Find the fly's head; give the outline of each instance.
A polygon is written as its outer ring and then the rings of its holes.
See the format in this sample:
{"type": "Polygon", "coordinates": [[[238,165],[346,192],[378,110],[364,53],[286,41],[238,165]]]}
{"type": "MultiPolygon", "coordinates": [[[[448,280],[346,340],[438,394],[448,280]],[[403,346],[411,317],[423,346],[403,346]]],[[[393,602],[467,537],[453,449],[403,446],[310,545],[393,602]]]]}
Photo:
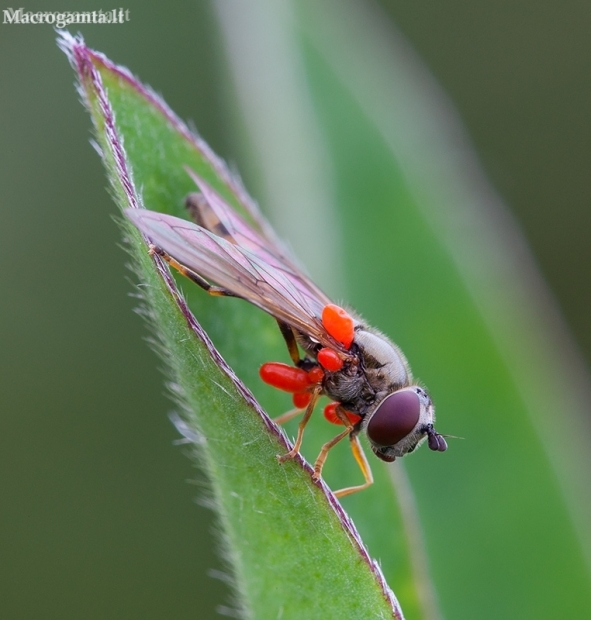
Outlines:
{"type": "Polygon", "coordinates": [[[430,450],[444,452],[447,448],[447,444],[443,436],[437,433],[434,428],[434,406],[428,394],[420,386],[411,386],[394,392],[385,397],[367,417],[367,421],[364,426],[373,451],[379,459],[389,462],[394,461],[396,457],[401,457],[413,451],[426,437],[430,450]]]}

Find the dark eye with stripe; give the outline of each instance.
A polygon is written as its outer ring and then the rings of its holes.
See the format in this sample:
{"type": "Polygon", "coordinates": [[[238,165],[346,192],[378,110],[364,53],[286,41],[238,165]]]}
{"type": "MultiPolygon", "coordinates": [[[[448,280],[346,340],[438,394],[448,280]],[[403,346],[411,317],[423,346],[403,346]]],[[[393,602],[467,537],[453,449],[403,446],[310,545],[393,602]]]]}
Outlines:
{"type": "Polygon", "coordinates": [[[416,425],[419,420],[421,406],[419,397],[414,390],[404,390],[390,395],[383,400],[372,416],[367,428],[367,435],[374,444],[381,446],[393,446],[408,435],[416,425]]]}

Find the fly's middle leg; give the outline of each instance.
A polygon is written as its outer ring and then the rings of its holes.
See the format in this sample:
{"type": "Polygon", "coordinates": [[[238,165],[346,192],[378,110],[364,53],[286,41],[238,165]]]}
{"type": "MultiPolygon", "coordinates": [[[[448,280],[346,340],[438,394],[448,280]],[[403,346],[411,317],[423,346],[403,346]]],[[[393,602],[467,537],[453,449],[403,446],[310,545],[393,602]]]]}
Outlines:
{"type": "Polygon", "coordinates": [[[288,453],[278,456],[278,459],[281,464],[289,460],[295,458],[299,452],[303,439],[304,430],[313,412],[316,403],[322,390],[321,386],[319,385],[314,388],[312,393],[312,397],[307,407],[303,417],[299,424],[297,437],[293,447],[288,453]]]}

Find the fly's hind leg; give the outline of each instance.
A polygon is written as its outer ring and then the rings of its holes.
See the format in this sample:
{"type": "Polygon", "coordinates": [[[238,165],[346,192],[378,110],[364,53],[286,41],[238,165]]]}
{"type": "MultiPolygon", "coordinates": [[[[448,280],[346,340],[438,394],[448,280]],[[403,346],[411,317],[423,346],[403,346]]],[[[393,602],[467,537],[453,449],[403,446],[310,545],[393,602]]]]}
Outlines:
{"type": "Polygon", "coordinates": [[[185,202],[185,206],[192,220],[198,225],[209,230],[206,214],[211,212],[211,208],[207,202],[204,196],[201,192],[194,192],[186,196],[185,202]]]}
{"type": "Polygon", "coordinates": [[[239,296],[221,287],[212,285],[197,273],[183,265],[177,261],[163,250],[150,243],[149,250],[150,255],[158,255],[182,275],[186,277],[199,286],[212,296],[220,296],[239,297],[239,296]]]}
{"type": "Polygon", "coordinates": [[[221,221],[216,213],[209,204],[203,194],[199,192],[194,192],[186,196],[185,205],[191,219],[199,226],[226,240],[231,243],[236,244],[236,242],[225,225],[221,221]]]}

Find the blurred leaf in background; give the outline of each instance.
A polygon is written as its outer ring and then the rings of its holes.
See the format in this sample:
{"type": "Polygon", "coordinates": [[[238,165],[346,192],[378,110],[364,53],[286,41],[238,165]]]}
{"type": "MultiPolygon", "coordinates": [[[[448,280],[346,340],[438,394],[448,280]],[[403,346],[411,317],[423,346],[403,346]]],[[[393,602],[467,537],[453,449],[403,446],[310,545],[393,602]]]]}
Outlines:
{"type": "MultiPolygon", "coordinates": [[[[297,253],[331,293],[342,296],[401,345],[436,400],[441,428],[462,436],[436,465],[428,452],[405,460],[417,499],[438,594],[446,617],[580,617],[589,606],[588,465],[583,447],[589,438],[586,375],[507,218],[490,215],[499,201],[482,180],[446,103],[387,20],[371,3],[277,3],[274,9],[255,2],[241,7],[223,1],[213,4],[179,3],[172,12],[162,3],[131,4],[131,23],[122,27],[82,27],[88,43],[127,65],[161,92],[182,117],[191,117],[215,151],[237,160],[251,191],[269,210],[288,204],[290,188],[319,181],[306,175],[322,170],[324,221],[316,227],[332,260],[317,259],[318,241],[307,249],[292,224],[287,226],[297,253]],[[315,149],[314,165],[300,168],[284,153],[265,155],[268,145],[253,146],[257,108],[273,102],[278,83],[260,87],[252,110],[245,106],[244,84],[220,81],[224,44],[231,64],[232,13],[244,17],[237,46],[269,39],[263,23],[271,25],[290,64],[280,71],[306,99],[268,117],[269,130],[294,121],[294,109],[307,113],[301,145],[315,149]],[[270,190],[267,163],[272,157],[294,176],[276,193],[270,190]],[[247,121],[232,131],[221,103],[237,97],[247,121]],[[341,268],[340,277],[320,271],[341,268]]],[[[83,141],[89,124],[73,94],[71,73],[55,47],[51,28],[0,25],[2,224],[2,337],[3,485],[2,577],[8,594],[3,612],[8,617],[196,617],[214,617],[214,606],[224,601],[223,587],[205,574],[220,562],[212,555],[207,513],[189,502],[196,492],[182,481],[191,475],[181,452],[170,443],[176,435],[163,414],[167,408],[153,356],[140,341],[144,329],[131,315],[116,232],[106,216],[111,206],[97,158],[83,141]]],[[[589,285],[587,184],[589,119],[579,112],[589,108],[589,63],[588,8],[575,3],[508,6],[492,2],[481,12],[464,2],[399,4],[383,2],[450,90],[488,167],[517,212],[589,358],[589,285]],[[560,255],[573,261],[561,268],[560,255]]],[[[375,555],[381,554],[371,536],[371,494],[346,501],[375,555]]],[[[325,476],[337,487],[341,475],[336,457],[325,476]]],[[[244,82],[270,74],[264,62],[244,82]]],[[[71,10],[97,9],[84,1],[71,10]]],[[[276,215],[278,229],[286,216],[276,215]]]]}
{"type": "MultiPolygon", "coordinates": [[[[252,3],[243,12],[219,3],[240,105],[255,153],[262,153],[252,164],[259,172],[275,165],[288,175],[302,148],[289,139],[319,125],[320,151],[331,161],[334,176],[324,189],[336,188],[340,220],[328,230],[342,234],[332,268],[342,267],[356,308],[400,343],[435,396],[442,423],[469,439],[452,444],[452,454],[435,467],[426,454],[405,461],[416,492],[444,615],[494,619],[508,606],[519,617],[547,617],[568,611],[573,615],[589,605],[591,544],[587,526],[591,513],[586,406],[587,384],[582,367],[514,225],[481,174],[446,99],[393,30],[383,27],[383,14],[359,4],[297,2],[271,11],[263,4],[252,3]],[[264,130],[278,109],[291,109],[290,122],[264,130]],[[580,434],[564,434],[564,428],[580,428],[580,434]],[[491,602],[491,591],[501,594],[491,602]]],[[[343,500],[366,537],[375,536],[375,553],[383,552],[384,532],[377,533],[370,514],[381,502],[368,494],[343,500]]],[[[309,241],[303,256],[314,255],[313,221],[304,211],[289,223],[290,235],[309,241]]],[[[264,185],[279,226],[299,198],[277,195],[274,178],[264,185]]],[[[304,177],[304,191],[309,192],[314,180],[304,177]]],[[[388,576],[389,557],[381,556],[388,576]]],[[[343,473],[347,464],[332,464],[343,473]]]]}

